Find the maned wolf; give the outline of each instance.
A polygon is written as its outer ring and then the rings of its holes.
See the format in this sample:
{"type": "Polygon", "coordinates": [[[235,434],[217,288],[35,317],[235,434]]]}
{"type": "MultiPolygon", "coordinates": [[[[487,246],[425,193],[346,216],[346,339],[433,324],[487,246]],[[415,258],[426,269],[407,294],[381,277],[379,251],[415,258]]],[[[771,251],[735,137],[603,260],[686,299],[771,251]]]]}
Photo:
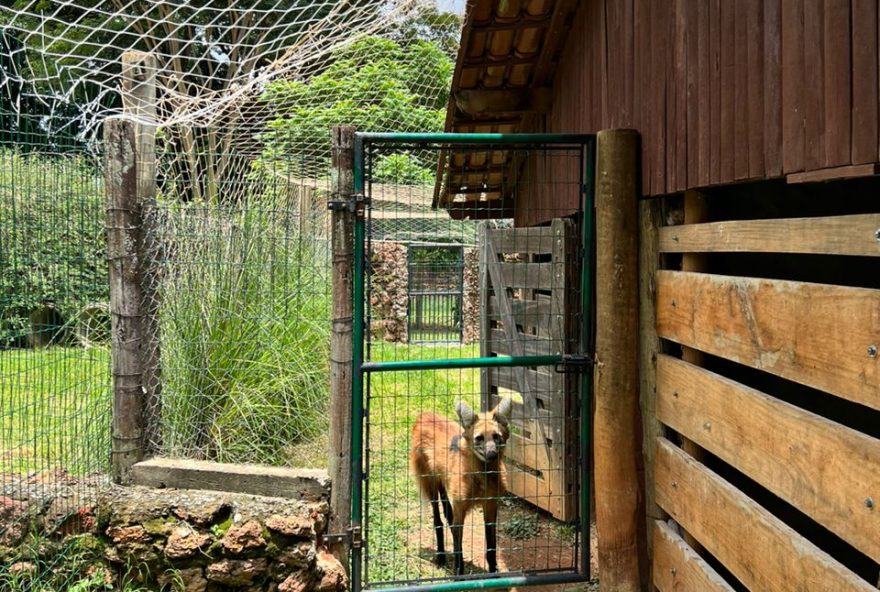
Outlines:
{"type": "Polygon", "coordinates": [[[415,423],[412,433],[411,463],[422,493],[431,502],[437,547],[434,562],[439,566],[445,566],[444,528],[440,512],[441,503],[453,536],[454,573],[459,576],[465,572],[462,550],[463,526],[468,513],[476,505],[482,505],[486,542],[486,559],[490,573],[497,571],[496,544],[497,504],[505,490],[503,453],[509,435],[508,426],[512,400],[504,397],[493,411],[478,414],[461,401],[456,406],[459,424],[433,413],[425,412],[420,414],[415,423]]]}

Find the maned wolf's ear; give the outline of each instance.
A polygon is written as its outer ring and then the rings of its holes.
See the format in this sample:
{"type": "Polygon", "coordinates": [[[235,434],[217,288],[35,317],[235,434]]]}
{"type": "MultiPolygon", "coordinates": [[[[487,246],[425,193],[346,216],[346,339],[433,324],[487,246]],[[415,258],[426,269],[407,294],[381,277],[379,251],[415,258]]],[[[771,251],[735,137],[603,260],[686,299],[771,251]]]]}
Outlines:
{"type": "Polygon", "coordinates": [[[512,400],[508,397],[504,397],[497,405],[493,412],[493,417],[495,421],[505,426],[508,425],[512,404],[512,400]]]}
{"type": "Polygon", "coordinates": [[[466,403],[459,401],[456,405],[456,412],[459,418],[460,423],[463,428],[467,429],[471,427],[476,423],[477,417],[475,413],[466,403]]]}

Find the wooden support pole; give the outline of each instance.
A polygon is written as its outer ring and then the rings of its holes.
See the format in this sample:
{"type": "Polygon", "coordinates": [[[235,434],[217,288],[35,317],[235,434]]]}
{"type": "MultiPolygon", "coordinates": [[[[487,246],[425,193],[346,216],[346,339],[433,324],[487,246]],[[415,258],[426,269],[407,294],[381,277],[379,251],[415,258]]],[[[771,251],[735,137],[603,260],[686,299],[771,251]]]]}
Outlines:
{"type": "Polygon", "coordinates": [[[142,214],[141,222],[144,228],[139,261],[142,268],[140,277],[144,300],[144,335],[146,340],[142,353],[144,357],[142,386],[144,390],[143,424],[144,428],[144,453],[148,456],[159,451],[159,419],[161,412],[161,372],[158,319],[158,303],[154,270],[154,258],[157,251],[156,245],[151,242],[157,236],[147,230],[152,218],[143,214],[148,207],[154,206],[157,192],[157,167],[155,143],[157,124],[157,91],[156,86],[157,60],[153,54],[133,50],[122,53],[122,97],[124,118],[134,123],[138,175],[137,184],[137,202],[142,214]]]}
{"type": "Polygon", "coordinates": [[[637,203],[638,157],[638,133],[632,130],[609,130],[598,133],[597,140],[596,190],[596,352],[594,432],[594,464],[600,581],[601,589],[616,592],[637,592],[643,589],[642,578],[646,577],[645,524],[642,486],[640,480],[641,444],[639,410],[639,378],[638,223],[637,203]]]}
{"type": "Polygon", "coordinates": [[[132,465],[144,458],[145,450],[149,387],[158,386],[151,373],[159,361],[153,358],[151,323],[148,312],[149,293],[144,289],[147,285],[143,213],[145,203],[155,197],[155,60],[151,56],[138,52],[127,52],[123,57],[124,117],[107,120],[104,126],[105,156],[105,183],[107,199],[107,245],[109,264],[111,325],[111,361],[113,381],[112,451],[111,458],[113,480],[117,483],[130,483],[132,465]]]}
{"type": "MultiPolygon", "coordinates": [[[[645,502],[647,535],[646,539],[650,570],[653,554],[653,541],[656,536],[653,531],[658,521],[666,521],[667,514],[656,504],[654,488],[654,462],[657,439],[666,432],[656,416],[656,365],[661,346],[656,327],[655,301],[656,291],[656,273],[660,266],[659,241],[659,230],[663,222],[661,199],[644,200],[639,203],[639,278],[640,356],[639,369],[641,413],[645,502]]],[[[653,577],[649,575],[647,582],[653,582],[653,577]]]]}
{"type": "MultiPolygon", "coordinates": [[[[331,219],[332,269],[332,316],[330,398],[330,444],[329,473],[331,478],[330,517],[328,532],[332,534],[345,534],[351,525],[351,449],[352,361],[354,239],[354,208],[337,208],[332,210],[331,219]]],[[[351,126],[337,126],[332,129],[332,200],[349,204],[354,198],[354,140],[355,128],[351,126]]],[[[348,545],[339,542],[330,549],[348,570],[348,545]]]]}

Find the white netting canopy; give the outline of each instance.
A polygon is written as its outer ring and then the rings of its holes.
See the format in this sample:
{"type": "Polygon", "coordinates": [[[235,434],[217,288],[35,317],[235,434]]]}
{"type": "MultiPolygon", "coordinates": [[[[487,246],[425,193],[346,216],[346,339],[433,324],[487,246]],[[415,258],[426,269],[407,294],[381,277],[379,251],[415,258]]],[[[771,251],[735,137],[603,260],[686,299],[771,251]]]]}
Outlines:
{"type": "MultiPolygon", "coordinates": [[[[0,7],[3,49],[3,82],[13,106],[19,109],[36,101],[61,113],[75,113],[80,119],[78,128],[91,130],[97,122],[120,104],[120,55],[131,48],[154,54],[158,65],[161,125],[189,124],[198,126],[227,125],[242,122],[267,108],[259,100],[271,81],[282,79],[306,81],[343,51],[371,34],[393,39],[408,26],[417,35],[419,15],[434,5],[423,0],[219,0],[20,0],[0,7]]],[[[369,50],[358,57],[368,62],[372,57],[369,50]]]]}

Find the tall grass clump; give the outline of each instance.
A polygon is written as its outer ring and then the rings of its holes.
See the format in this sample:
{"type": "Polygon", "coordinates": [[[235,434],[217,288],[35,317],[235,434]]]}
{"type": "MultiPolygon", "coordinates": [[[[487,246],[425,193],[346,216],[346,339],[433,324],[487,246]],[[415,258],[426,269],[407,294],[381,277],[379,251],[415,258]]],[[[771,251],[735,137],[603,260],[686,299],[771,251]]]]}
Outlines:
{"type": "Polygon", "coordinates": [[[172,204],[157,210],[159,276],[157,292],[162,370],[162,406],[159,430],[160,448],[164,455],[232,462],[288,464],[289,446],[314,437],[326,428],[329,373],[330,266],[327,244],[313,228],[305,228],[286,198],[262,198],[232,205],[172,204]]]}

